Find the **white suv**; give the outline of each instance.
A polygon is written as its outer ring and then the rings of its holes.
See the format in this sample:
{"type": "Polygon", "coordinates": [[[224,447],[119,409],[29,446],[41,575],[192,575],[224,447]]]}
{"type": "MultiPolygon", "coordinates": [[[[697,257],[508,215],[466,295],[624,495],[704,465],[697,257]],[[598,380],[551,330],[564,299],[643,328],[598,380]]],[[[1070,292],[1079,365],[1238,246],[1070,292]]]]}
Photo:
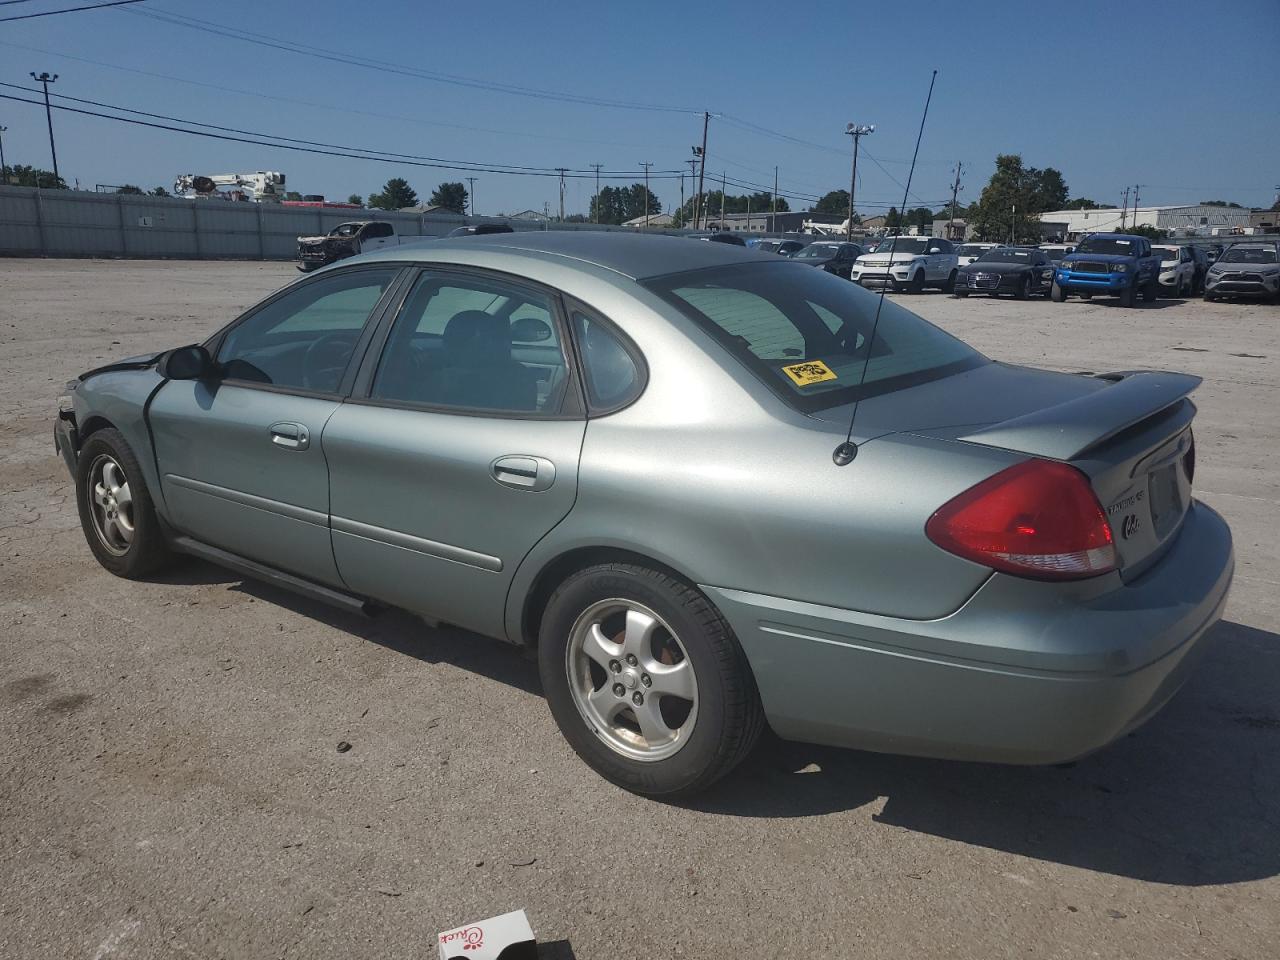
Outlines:
{"type": "Polygon", "coordinates": [[[988,251],[998,248],[1001,244],[985,242],[978,242],[974,243],[965,243],[957,248],[958,266],[963,267],[972,263],[988,251]]]}
{"type": "Polygon", "coordinates": [[[879,241],[874,252],[859,257],[852,268],[850,279],[866,287],[889,287],[895,291],[922,292],[926,287],[940,289],[948,293],[953,291],[959,266],[958,259],[951,242],[943,238],[900,236],[883,238],[879,241]]]}
{"type": "Polygon", "coordinates": [[[1189,296],[1194,292],[1196,265],[1193,255],[1187,247],[1170,245],[1152,245],[1153,252],[1161,257],[1159,281],[1161,295],[1175,297],[1189,296]]]}

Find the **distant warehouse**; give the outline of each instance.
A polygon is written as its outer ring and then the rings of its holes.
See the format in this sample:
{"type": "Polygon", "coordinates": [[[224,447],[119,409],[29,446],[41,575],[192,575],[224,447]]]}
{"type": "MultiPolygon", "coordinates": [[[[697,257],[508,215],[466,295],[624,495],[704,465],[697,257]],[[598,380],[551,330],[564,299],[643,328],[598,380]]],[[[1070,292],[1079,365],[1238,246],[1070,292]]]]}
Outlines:
{"type": "Polygon", "coordinates": [[[1185,206],[1145,206],[1134,209],[1106,208],[1087,210],[1060,210],[1041,213],[1042,233],[1058,235],[1071,241],[1092,232],[1119,232],[1123,228],[1141,225],[1156,228],[1177,237],[1224,235],[1243,231],[1251,225],[1249,209],[1216,205],[1189,205],[1185,206]]]}

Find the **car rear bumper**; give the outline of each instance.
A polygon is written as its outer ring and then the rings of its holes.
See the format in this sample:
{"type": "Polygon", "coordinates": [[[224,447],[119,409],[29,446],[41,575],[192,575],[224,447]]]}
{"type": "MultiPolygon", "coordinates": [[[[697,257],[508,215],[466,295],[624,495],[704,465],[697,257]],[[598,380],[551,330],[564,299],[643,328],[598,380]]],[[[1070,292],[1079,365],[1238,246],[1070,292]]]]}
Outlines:
{"type": "Polygon", "coordinates": [[[1198,502],[1189,511],[1174,546],[1154,567],[1126,585],[1115,575],[1075,584],[1043,584],[995,574],[957,612],[933,621],[910,621],[713,587],[703,588],[732,624],[753,669],[767,716],[776,733],[784,738],[886,752],[965,760],[1033,764],[1064,762],[1097,750],[1145,722],[1174,695],[1206,648],[1206,636],[1222,614],[1235,566],[1230,529],[1215,512],[1198,502]]]}

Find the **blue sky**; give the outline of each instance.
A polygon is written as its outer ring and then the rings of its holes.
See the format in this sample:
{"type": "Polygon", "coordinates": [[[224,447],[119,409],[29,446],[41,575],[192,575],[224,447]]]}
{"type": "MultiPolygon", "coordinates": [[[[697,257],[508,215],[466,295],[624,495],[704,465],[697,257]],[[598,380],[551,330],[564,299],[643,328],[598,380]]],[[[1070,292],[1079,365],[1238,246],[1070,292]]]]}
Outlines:
{"type": "MultiPolygon", "coordinates": [[[[783,190],[814,196],[849,185],[847,121],[877,124],[859,163],[858,205],[865,215],[900,200],[931,69],[940,70],[909,204],[941,205],[957,159],[965,164],[963,201],[977,198],[999,152],[1020,152],[1029,165],[1058,167],[1075,195],[1118,204],[1125,184],[1142,183],[1143,204],[1219,199],[1270,206],[1279,180],[1280,3],[1275,0],[1029,3],[999,2],[609,3],[562,0],[553,4],[322,0],[151,0],[133,6],[0,24],[0,81],[29,84],[28,71],[59,73],[55,92],[213,124],[406,154],[540,167],[683,168],[701,134],[701,109],[735,118],[710,122],[708,176],[771,184],[776,163],[783,190]],[[646,110],[573,103],[409,77],[268,49],[142,16],[149,9],[442,74],[672,109],[646,110]],[[750,129],[738,120],[808,142],[803,144],[750,129]]],[[[425,199],[435,185],[467,174],[208,140],[55,112],[60,172],[91,190],[96,183],[170,186],[175,175],[273,169],[288,173],[289,188],[337,199],[376,191],[389,176],[405,176],[425,199]]],[[[556,179],[475,173],[479,213],[559,206],[556,179]]],[[[0,100],[7,161],[50,166],[43,109],[0,100]]],[[[585,212],[595,183],[587,179],[568,182],[565,212],[585,212]]],[[[0,17],[74,5],[56,0],[0,5],[0,17]]],[[[666,205],[679,203],[679,182],[652,182],[666,205]]]]}

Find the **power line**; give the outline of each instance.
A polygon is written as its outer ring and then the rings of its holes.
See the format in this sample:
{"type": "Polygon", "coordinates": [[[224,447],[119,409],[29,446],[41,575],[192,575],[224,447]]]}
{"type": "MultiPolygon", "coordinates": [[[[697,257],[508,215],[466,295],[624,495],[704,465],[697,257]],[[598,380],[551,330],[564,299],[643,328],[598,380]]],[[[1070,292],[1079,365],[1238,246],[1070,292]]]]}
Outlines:
{"type": "MultiPolygon", "coordinates": [[[[136,68],[7,41],[0,40],[0,45],[156,79],[181,83],[213,90],[283,103],[415,124],[493,134],[510,137],[521,137],[556,142],[577,143],[632,148],[659,146],[675,149],[671,143],[656,144],[650,140],[644,143],[598,140],[474,126],[405,115],[366,110],[271,94],[260,91],[233,87],[136,68]]],[[[0,0],[0,3],[29,2],[29,0],[0,0]]]]}
{"type": "Polygon", "coordinates": [[[692,108],[604,98],[514,85],[486,79],[428,71],[409,65],[386,60],[375,60],[346,52],[319,47],[257,33],[252,34],[232,28],[216,27],[195,19],[167,12],[147,11],[125,11],[161,22],[270,48],[378,71],[444,83],[540,99],[624,109],[692,114],[703,112],[692,108]]]}
{"type": "MultiPolygon", "coordinates": [[[[52,104],[52,109],[111,120],[123,123],[213,139],[313,154],[410,166],[523,176],[556,177],[561,175],[555,168],[526,170],[503,168],[499,166],[463,165],[446,162],[431,162],[378,155],[372,153],[360,154],[341,149],[328,149],[213,132],[206,130],[195,130],[163,123],[113,115],[62,104],[52,104]]],[[[43,102],[0,92],[0,99],[41,106],[43,102]]],[[[630,179],[640,176],[637,170],[600,175],[612,179],[630,179]]],[[[594,176],[594,172],[565,173],[568,178],[579,179],[594,176]]],[[[676,179],[677,173],[655,176],[659,179],[676,179]]],[[[36,93],[19,87],[27,93],[36,93]]]]}
{"type": "Polygon", "coordinates": [[[83,11],[113,7],[117,7],[142,2],[144,0],[109,0],[111,1],[63,9],[0,18],[0,22],[17,21],[83,11]]]}
{"type": "MultiPolygon", "coordinates": [[[[547,172],[556,168],[536,167],[449,159],[422,155],[401,154],[384,150],[377,150],[347,145],[301,139],[214,124],[145,111],[68,95],[52,94],[56,98],[171,122],[203,127],[224,132],[271,139],[311,146],[322,147],[354,152],[377,154],[386,157],[451,164],[457,169],[465,169],[475,166],[501,167],[513,171],[528,171],[547,172]]],[[[0,81],[0,85],[33,93],[38,92],[20,85],[0,81]]],[[[606,175],[617,174],[627,176],[634,175],[628,171],[609,171],[606,175]]],[[[658,172],[669,176],[681,172],[673,170],[663,170],[658,172]]],[[[575,173],[587,173],[582,169],[576,169],[575,173]]]]}

